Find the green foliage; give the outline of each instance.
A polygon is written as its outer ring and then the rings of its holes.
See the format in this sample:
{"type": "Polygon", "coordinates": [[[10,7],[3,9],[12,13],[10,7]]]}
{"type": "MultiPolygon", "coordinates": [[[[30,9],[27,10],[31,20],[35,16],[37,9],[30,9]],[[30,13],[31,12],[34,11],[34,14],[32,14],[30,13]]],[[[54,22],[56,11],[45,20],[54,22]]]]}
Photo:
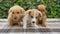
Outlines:
{"type": "Polygon", "coordinates": [[[50,18],[60,18],[60,13],[59,15],[60,11],[60,0],[0,0],[0,18],[7,18],[8,16],[8,12],[9,8],[15,5],[19,5],[25,9],[25,10],[33,8],[36,8],[36,6],[42,3],[43,4],[48,7],[48,9],[46,13],[47,17],[50,18]]]}

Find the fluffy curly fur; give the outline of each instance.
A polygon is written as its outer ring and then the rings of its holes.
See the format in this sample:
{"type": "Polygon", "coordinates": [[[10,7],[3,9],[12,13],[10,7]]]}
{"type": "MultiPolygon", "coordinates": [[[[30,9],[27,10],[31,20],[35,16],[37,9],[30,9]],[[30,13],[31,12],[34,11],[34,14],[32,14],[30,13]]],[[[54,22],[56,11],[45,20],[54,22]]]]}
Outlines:
{"type": "Polygon", "coordinates": [[[41,21],[39,21],[43,23],[41,23],[43,27],[46,27],[46,16],[45,12],[47,8],[47,7],[41,4],[42,5],[38,5],[37,8],[38,10],[42,12],[42,16],[43,16],[41,21]]]}
{"type": "Polygon", "coordinates": [[[14,6],[10,8],[8,12],[8,17],[9,25],[12,26],[15,24],[18,24],[20,27],[22,23],[22,19],[24,15],[25,10],[21,7],[19,6],[14,6]]]}

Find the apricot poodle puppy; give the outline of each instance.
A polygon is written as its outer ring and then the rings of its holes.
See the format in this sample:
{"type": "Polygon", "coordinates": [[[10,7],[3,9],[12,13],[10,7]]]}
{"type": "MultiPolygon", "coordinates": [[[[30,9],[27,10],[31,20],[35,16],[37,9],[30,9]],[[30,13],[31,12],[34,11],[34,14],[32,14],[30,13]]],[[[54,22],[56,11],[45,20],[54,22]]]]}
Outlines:
{"type": "Polygon", "coordinates": [[[44,27],[46,27],[46,15],[45,10],[46,12],[47,7],[41,4],[42,5],[38,5],[37,8],[40,12],[41,10],[42,16],[42,20],[41,20],[43,28],[44,27]]]}
{"type": "Polygon", "coordinates": [[[22,19],[24,15],[25,10],[21,7],[19,6],[14,6],[10,8],[8,12],[8,17],[9,25],[12,26],[15,24],[18,24],[20,27],[22,24],[22,19]]]}

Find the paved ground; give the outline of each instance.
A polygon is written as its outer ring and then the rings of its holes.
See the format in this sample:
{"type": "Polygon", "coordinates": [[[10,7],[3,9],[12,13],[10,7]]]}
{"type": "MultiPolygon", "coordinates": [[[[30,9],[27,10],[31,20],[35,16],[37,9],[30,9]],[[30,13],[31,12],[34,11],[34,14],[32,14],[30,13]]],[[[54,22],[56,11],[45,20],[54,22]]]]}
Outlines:
{"type": "Polygon", "coordinates": [[[41,27],[38,29],[36,29],[32,27],[28,27],[27,29],[23,29],[23,28],[18,26],[14,26],[12,27],[8,26],[8,20],[6,19],[0,19],[0,34],[6,34],[4,33],[8,34],[12,34],[10,33],[14,34],[18,34],[16,33],[20,34],[18,33],[23,34],[29,34],[27,33],[32,34],[59,34],[60,30],[60,19],[47,19],[46,23],[47,25],[47,27],[41,27]]]}

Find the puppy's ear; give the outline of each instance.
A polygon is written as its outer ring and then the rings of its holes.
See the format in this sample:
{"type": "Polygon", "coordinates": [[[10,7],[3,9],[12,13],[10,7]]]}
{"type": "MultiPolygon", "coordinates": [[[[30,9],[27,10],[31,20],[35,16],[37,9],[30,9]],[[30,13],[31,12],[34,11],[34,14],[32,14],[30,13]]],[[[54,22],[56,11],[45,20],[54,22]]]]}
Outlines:
{"type": "Polygon", "coordinates": [[[28,13],[30,16],[31,11],[29,11],[28,13]]]}
{"type": "Polygon", "coordinates": [[[22,12],[24,15],[25,10],[23,8],[22,12]]]}
{"type": "Polygon", "coordinates": [[[10,10],[9,8],[8,14],[12,12],[11,8],[10,10]]]}
{"type": "Polygon", "coordinates": [[[42,18],[42,14],[39,13],[39,22],[42,18]]]}
{"type": "Polygon", "coordinates": [[[31,10],[31,9],[30,9],[26,11],[30,16],[31,10]]]}
{"type": "Polygon", "coordinates": [[[20,9],[22,14],[24,14],[25,10],[23,8],[21,9],[20,9]]]}

